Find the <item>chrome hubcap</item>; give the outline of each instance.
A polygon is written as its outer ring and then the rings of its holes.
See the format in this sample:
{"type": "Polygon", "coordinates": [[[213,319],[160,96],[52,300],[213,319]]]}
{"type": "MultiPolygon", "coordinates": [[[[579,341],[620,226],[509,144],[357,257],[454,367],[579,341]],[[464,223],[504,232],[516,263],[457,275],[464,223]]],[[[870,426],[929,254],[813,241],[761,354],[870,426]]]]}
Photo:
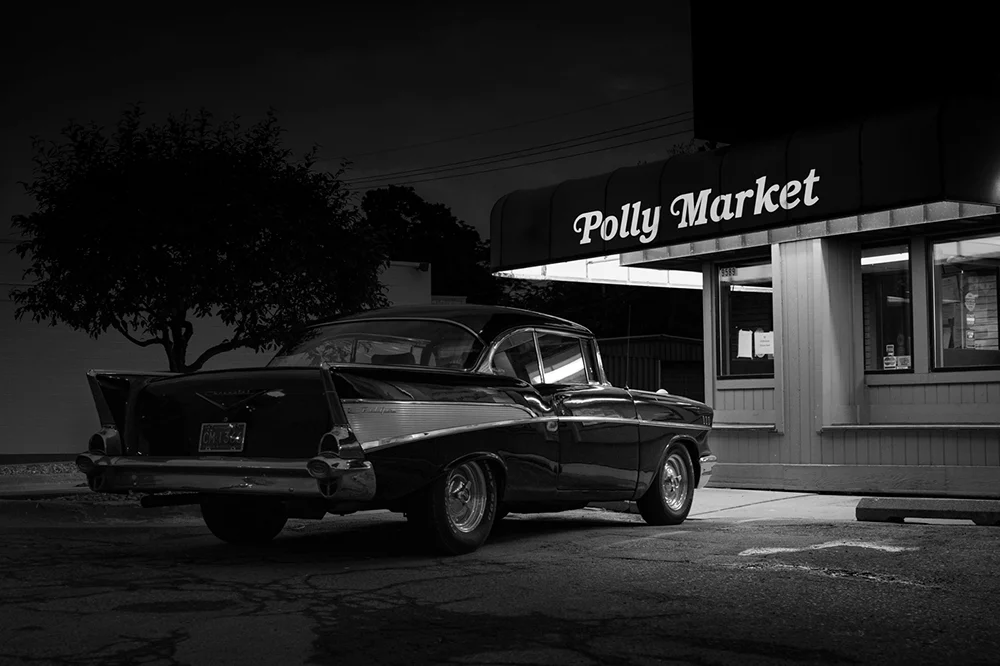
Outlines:
{"type": "Polygon", "coordinates": [[[482,470],[478,464],[468,463],[455,468],[449,475],[446,485],[447,489],[446,506],[449,520],[456,530],[463,533],[471,532],[478,527],[485,513],[487,501],[486,479],[482,470]]]}
{"type": "Polygon", "coordinates": [[[661,474],[662,484],[662,495],[667,506],[672,510],[679,510],[683,509],[688,493],[688,479],[685,474],[686,470],[683,459],[678,453],[672,453],[667,457],[661,474]]]}

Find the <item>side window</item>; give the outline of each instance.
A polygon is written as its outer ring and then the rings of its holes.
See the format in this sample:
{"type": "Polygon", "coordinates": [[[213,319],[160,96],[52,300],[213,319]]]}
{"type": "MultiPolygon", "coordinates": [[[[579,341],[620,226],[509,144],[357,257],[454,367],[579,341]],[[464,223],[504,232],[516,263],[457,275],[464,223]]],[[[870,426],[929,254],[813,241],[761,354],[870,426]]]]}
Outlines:
{"type": "Polygon", "coordinates": [[[532,332],[528,331],[522,331],[514,334],[505,339],[498,347],[492,361],[492,370],[499,375],[516,377],[532,384],[538,384],[541,380],[538,364],[538,360],[532,332]]]}
{"type": "Polygon", "coordinates": [[[588,379],[584,359],[581,339],[579,338],[547,333],[539,333],[538,338],[539,348],[542,359],[545,384],[588,384],[588,379]]]}

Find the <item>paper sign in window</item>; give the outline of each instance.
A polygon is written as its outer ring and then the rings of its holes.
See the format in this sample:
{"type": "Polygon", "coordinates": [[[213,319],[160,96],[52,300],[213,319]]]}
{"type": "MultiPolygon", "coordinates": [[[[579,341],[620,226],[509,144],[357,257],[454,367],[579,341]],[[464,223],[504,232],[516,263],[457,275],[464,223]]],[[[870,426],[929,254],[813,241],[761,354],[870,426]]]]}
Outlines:
{"type": "Polygon", "coordinates": [[[738,349],[737,358],[752,358],[752,331],[740,329],[738,335],[738,349]]]}
{"type": "Polygon", "coordinates": [[[773,331],[767,331],[759,330],[754,332],[754,351],[759,356],[774,354],[774,338],[773,331]]]}

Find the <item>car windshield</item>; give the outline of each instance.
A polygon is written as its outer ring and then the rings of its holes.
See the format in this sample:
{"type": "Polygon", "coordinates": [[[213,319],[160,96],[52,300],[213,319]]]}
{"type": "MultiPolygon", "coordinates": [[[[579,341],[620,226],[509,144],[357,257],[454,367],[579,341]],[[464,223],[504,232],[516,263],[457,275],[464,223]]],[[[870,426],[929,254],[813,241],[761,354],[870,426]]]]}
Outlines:
{"type": "Polygon", "coordinates": [[[387,365],[409,365],[466,370],[471,369],[482,349],[482,343],[470,331],[458,325],[442,321],[414,320],[367,320],[323,325],[306,329],[281,349],[268,366],[318,366],[324,363],[387,365]]]}

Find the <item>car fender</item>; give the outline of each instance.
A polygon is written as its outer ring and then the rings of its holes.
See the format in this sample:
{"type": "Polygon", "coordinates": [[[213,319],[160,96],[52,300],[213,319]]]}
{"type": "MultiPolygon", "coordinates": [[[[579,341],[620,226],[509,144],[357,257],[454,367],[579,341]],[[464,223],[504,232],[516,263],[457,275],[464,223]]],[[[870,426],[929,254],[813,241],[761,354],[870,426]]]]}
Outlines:
{"type": "Polygon", "coordinates": [[[499,473],[495,474],[497,486],[497,494],[498,498],[502,497],[506,480],[507,472],[507,466],[503,459],[495,453],[482,451],[467,454],[455,459],[443,467],[438,475],[435,476],[435,480],[448,473],[459,466],[468,462],[487,461],[493,463],[494,471],[499,470],[499,473]]]}
{"type": "Polygon", "coordinates": [[[686,448],[691,459],[695,477],[694,482],[695,487],[697,487],[700,479],[701,472],[699,455],[697,442],[687,434],[677,434],[672,437],[660,453],[657,465],[654,471],[654,476],[665,465],[666,453],[673,444],[677,443],[682,445],[686,448]]]}

